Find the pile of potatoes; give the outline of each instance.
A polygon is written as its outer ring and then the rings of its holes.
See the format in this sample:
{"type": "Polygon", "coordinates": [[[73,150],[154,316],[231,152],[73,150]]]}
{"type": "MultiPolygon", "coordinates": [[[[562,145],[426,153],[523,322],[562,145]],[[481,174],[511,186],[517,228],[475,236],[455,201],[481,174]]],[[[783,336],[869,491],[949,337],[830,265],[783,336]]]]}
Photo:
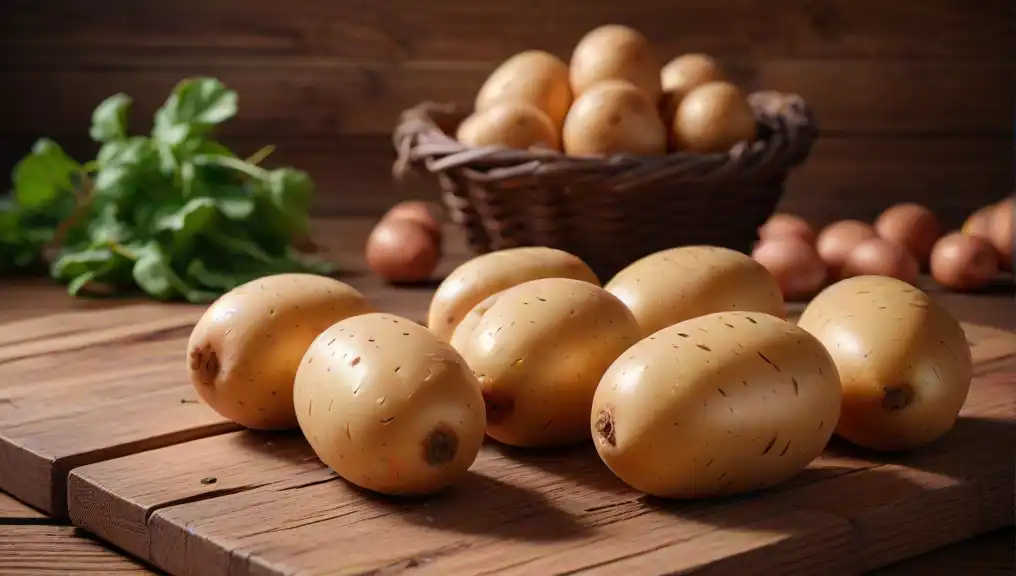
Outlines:
{"type": "Polygon", "coordinates": [[[455,135],[460,142],[472,146],[494,146],[521,149],[538,148],[561,151],[573,156],[595,156],[613,154],[658,155],[677,150],[701,153],[724,153],[737,143],[752,140],[756,133],[756,119],[744,93],[712,57],[697,53],[682,55],[662,65],[648,39],[636,30],[616,23],[592,29],[577,42],[569,62],[542,50],[527,50],[514,55],[500,64],[483,83],[475,97],[473,113],[460,124],[455,135]]]}
{"type": "Polygon", "coordinates": [[[383,494],[427,494],[453,485],[472,466],[485,439],[525,449],[592,443],[605,465],[631,487],[664,498],[692,498],[737,494],[767,488],[793,477],[821,454],[833,434],[873,450],[908,450],[934,441],[951,429],[967,396],[972,373],[971,353],[959,323],[932,298],[909,284],[887,276],[856,276],[830,285],[809,304],[798,324],[788,321],[778,280],[761,264],[741,252],[710,246],[687,246],[660,251],[632,263],[604,284],[576,255],[546,247],[523,247],[488,253],[465,262],[444,279],[432,298],[425,326],[396,315],[375,311],[360,292],[335,279],[299,274],[268,276],[237,288],[214,302],[195,327],[188,343],[188,371],[201,398],[223,416],[252,429],[300,428],[317,457],[350,483],[383,494]]]}
{"type": "Polygon", "coordinates": [[[840,220],[827,225],[818,232],[804,219],[788,213],[776,213],[758,230],[759,240],[752,253],[753,258],[764,265],[777,279],[785,299],[803,300],[815,294],[830,282],[860,275],[878,275],[891,277],[914,284],[922,270],[929,271],[934,280],[944,288],[957,291],[977,290],[995,281],[1001,272],[1011,271],[1013,264],[1013,234],[1014,198],[1007,198],[979,209],[969,216],[961,229],[943,234],[942,226],[932,211],[916,203],[902,203],[889,207],[871,224],[855,219],[840,220]]]}

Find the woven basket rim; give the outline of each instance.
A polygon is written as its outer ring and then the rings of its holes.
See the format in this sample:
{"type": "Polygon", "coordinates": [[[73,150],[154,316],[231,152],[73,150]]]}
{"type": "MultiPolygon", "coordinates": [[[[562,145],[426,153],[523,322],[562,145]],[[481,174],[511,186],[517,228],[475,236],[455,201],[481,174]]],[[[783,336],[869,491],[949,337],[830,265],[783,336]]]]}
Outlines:
{"type": "Polygon", "coordinates": [[[535,148],[524,150],[501,147],[474,147],[460,143],[441,124],[456,123],[473,111],[471,104],[425,100],[403,111],[393,134],[393,143],[398,155],[392,170],[396,177],[402,177],[415,166],[422,166],[432,173],[454,171],[477,182],[515,178],[524,173],[552,174],[557,173],[615,176],[630,172],[686,171],[688,166],[700,167],[704,171],[714,171],[754,157],[757,165],[762,158],[782,164],[788,169],[801,163],[806,159],[818,134],[818,125],[807,102],[798,94],[768,90],[749,93],[748,99],[755,113],[761,136],[753,141],[740,142],[725,152],[704,154],[686,151],[672,151],[665,155],[647,156],[616,154],[597,156],[574,156],[561,151],[535,148]]]}

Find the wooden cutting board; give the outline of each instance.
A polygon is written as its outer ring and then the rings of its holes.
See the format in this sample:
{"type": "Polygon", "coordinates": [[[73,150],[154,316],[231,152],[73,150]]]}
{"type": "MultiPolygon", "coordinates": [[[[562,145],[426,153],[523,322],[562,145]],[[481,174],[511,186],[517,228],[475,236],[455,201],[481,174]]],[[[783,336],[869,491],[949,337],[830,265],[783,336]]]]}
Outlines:
{"type": "Polygon", "coordinates": [[[978,369],[962,421],[946,438],[922,451],[896,458],[870,455],[836,442],[809,469],[787,484],[752,497],[693,503],[666,503],[629,490],[608,472],[591,449],[533,453],[487,445],[466,481],[448,493],[423,500],[387,500],[352,488],[320,464],[298,433],[270,434],[242,431],[199,403],[183,372],[186,337],[201,311],[199,307],[146,305],[107,310],[66,313],[4,325],[0,330],[0,488],[51,514],[68,515],[75,524],[173,574],[304,574],[425,572],[434,574],[494,572],[534,574],[580,571],[654,573],[701,569],[708,573],[768,574],[851,573],[896,561],[1013,522],[1013,448],[1016,413],[1016,334],[965,324],[978,369]]]}

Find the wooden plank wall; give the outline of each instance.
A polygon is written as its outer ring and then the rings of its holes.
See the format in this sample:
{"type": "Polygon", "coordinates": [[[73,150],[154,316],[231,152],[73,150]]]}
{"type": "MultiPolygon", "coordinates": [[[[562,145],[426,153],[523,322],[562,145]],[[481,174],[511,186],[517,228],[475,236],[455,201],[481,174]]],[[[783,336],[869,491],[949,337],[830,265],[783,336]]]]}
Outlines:
{"type": "Polygon", "coordinates": [[[469,99],[495,63],[518,50],[539,47],[567,57],[575,41],[589,28],[608,22],[633,24],[654,41],[663,59],[691,50],[713,53],[730,66],[747,88],[773,88],[803,94],[821,120],[822,135],[808,164],[792,177],[784,204],[822,222],[841,216],[871,217],[890,202],[911,199],[930,203],[954,225],[973,207],[1011,192],[1014,180],[1016,4],[1013,0],[927,0],[900,2],[877,0],[511,0],[285,0],[105,0],[5,0],[0,25],[0,81],[7,104],[0,118],[0,169],[8,170],[36,136],[51,135],[79,156],[93,150],[85,136],[92,107],[107,95],[122,90],[136,97],[136,122],[141,129],[179,77],[212,73],[240,92],[241,115],[227,130],[230,143],[249,152],[269,142],[279,145],[278,159],[311,170],[322,191],[317,202],[321,213],[376,214],[399,196],[434,194],[431,186],[394,187],[388,174],[393,155],[389,135],[400,110],[422,99],[469,99]]]}

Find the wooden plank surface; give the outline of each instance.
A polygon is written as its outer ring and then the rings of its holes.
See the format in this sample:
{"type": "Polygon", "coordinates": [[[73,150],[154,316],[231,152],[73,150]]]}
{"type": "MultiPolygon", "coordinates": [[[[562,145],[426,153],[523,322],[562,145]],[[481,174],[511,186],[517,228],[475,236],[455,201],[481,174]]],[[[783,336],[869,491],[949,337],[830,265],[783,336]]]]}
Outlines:
{"type": "MultiPolygon", "coordinates": [[[[32,457],[44,490],[31,489],[50,504],[61,504],[60,485],[70,470],[71,512],[76,521],[132,553],[193,574],[228,565],[239,573],[271,573],[270,566],[312,566],[335,560],[322,550],[348,550],[366,564],[400,569],[415,565],[437,573],[460,566],[466,569],[490,564],[491,542],[502,538],[522,562],[564,547],[563,557],[519,565],[514,571],[553,571],[584,562],[608,562],[601,570],[649,570],[677,554],[693,564],[727,558],[715,566],[741,570],[765,559],[789,570],[828,570],[858,556],[857,534],[877,536],[867,546],[873,566],[908,557],[1008,521],[1012,507],[996,505],[1001,497],[1012,499],[1012,470],[989,470],[1007,462],[1006,455],[967,449],[957,463],[949,441],[906,462],[875,462],[840,446],[796,481],[748,506],[661,505],[624,490],[590,452],[536,455],[488,448],[468,482],[445,500],[386,503],[349,489],[320,465],[297,434],[271,435],[213,430],[190,442],[194,423],[176,419],[162,403],[197,409],[181,379],[179,350],[197,309],[177,306],[170,312],[90,311],[79,301],[56,297],[52,288],[42,302],[52,311],[70,305],[71,314],[17,323],[15,329],[26,338],[0,337],[0,395],[18,394],[17,404],[0,402],[0,471],[9,469],[7,457],[32,457]],[[385,557],[365,544],[394,521],[412,543],[399,558],[385,557]],[[881,538],[899,527],[899,510],[907,510],[908,530],[922,537],[919,543],[881,538]],[[870,507],[848,507],[828,494],[856,494],[870,507]],[[641,560],[614,558],[631,544],[650,552],[641,560]],[[801,552],[814,546],[829,552],[819,563],[801,552]],[[59,374],[87,374],[80,389],[59,374]],[[645,544],[639,530],[668,528],[645,544]],[[151,432],[167,420],[178,428],[151,432]],[[129,365],[138,359],[144,367],[132,373],[129,365]],[[109,350],[126,347],[128,354],[111,354],[109,350]],[[41,422],[48,417],[53,424],[47,432],[41,422]],[[601,536],[618,544],[604,547],[601,536]],[[75,349],[53,355],[53,348],[75,349]],[[94,409],[100,396],[104,411],[94,409]]],[[[967,409],[986,410],[987,418],[966,420],[950,442],[1011,433],[993,426],[992,413],[1013,418],[1012,402],[990,408],[998,390],[1009,391],[1016,376],[997,374],[1010,351],[1012,334],[971,327],[978,359],[996,373],[982,377],[967,409]]],[[[362,272],[362,223],[333,222],[324,243],[351,274],[348,279],[385,308],[421,320],[430,290],[394,291],[362,272]]],[[[48,290],[18,288],[20,296],[0,301],[0,321],[48,290]]],[[[458,240],[450,234],[440,276],[464,254],[458,240]]],[[[991,321],[1010,324],[997,298],[991,321]]],[[[966,310],[973,298],[960,296],[958,310],[966,310]]]]}
{"type": "Polygon", "coordinates": [[[104,576],[108,575],[127,576],[151,576],[155,573],[132,560],[109,550],[99,543],[82,535],[74,527],[53,525],[21,526],[0,525],[0,574],[7,576],[104,576]]]}
{"type": "Polygon", "coordinates": [[[40,512],[28,506],[1,492],[0,493],[0,525],[21,524],[29,524],[47,522],[48,518],[40,512]]]}
{"type": "MultiPolygon", "coordinates": [[[[132,60],[128,54],[122,62],[94,68],[26,69],[0,69],[0,83],[20,88],[8,96],[20,113],[6,116],[0,124],[0,134],[82,134],[88,127],[94,106],[119,90],[131,95],[136,103],[135,121],[138,130],[148,129],[153,111],[164,102],[173,86],[184,76],[200,74],[215,76],[239,92],[240,116],[223,128],[227,134],[317,137],[344,134],[390,134],[401,112],[422,100],[469,101],[497,62],[337,62],[332,60],[263,58],[221,59],[210,57],[164,61],[132,60]]],[[[1011,135],[1014,118],[1012,102],[1016,97],[1010,60],[966,62],[932,61],[925,62],[843,61],[834,66],[822,61],[730,62],[745,89],[776,89],[800,94],[812,105],[823,131],[840,134],[900,134],[1011,135]]]]}
{"type": "Polygon", "coordinates": [[[242,56],[305,55],[361,59],[488,60],[533,47],[566,53],[585,30],[615,20],[640,28],[668,54],[696,50],[759,57],[870,58],[981,59],[1012,55],[1015,8],[1009,0],[978,0],[974,2],[927,0],[917,3],[891,3],[878,0],[777,0],[771,3],[748,0],[639,0],[620,4],[611,0],[541,2],[534,0],[486,0],[482,2],[434,0],[424,5],[405,0],[374,0],[368,3],[301,0],[283,2],[239,0],[177,0],[154,9],[131,0],[106,0],[101,10],[73,0],[6,0],[4,21],[0,21],[0,47],[20,50],[0,50],[10,60],[36,65],[44,62],[84,61],[93,56],[115,56],[127,51],[149,55],[169,53],[225,53],[242,56]]]}
{"type": "MultiPolygon", "coordinates": [[[[66,516],[66,477],[74,467],[238,429],[202,403],[184,375],[186,339],[204,307],[181,305],[155,305],[128,299],[118,301],[127,308],[90,310],[104,301],[73,301],[64,295],[40,306],[71,306],[79,309],[26,319],[25,314],[39,314],[35,298],[44,282],[34,281],[6,289],[0,305],[0,421],[0,488],[55,517],[66,516]]],[[[362,246],[367,221],[349,224],[334,222],[335,229],[322,229],[322,244],[349,273],[345,278],[368,295],[377,307],[421,321],[434,288],[427,286],[398,290],[387,289],[379,279],[364,272],[362,246]]],[[[446,258],[437,272],[444,275],[461,259],[462,247],[451,233],[446,258]]]]}
{"type": "Polygon", "coordinates": [[[74,466],[236,429],[197,400],[197,393],[180,375],[185,359],[186,339],[201,310],[195,307],[141,306],[112,313],[105,311],[71,313],[5,324],[0,339],[0,480],[0,487],[22,500],[58,518],[65,514],[66,475],[74,466]],[[11,335],[27,334],[27,340],[17,341],[11,335]],[[89,331],[87,324],[105,324],[89,331]],[[80,322],[86,329],[72,328],[80,322]]]}
{"type": "Polygon", "coordinates": [[[236,574],[386,573],[411,568],[430,574],[490,572],[507,573],[558,573],[596,569],[604,573],[655,573],[707,567],[719,573],[852,573],[881,566],[1012,522],[1012,446],[1016,416],[1016,363],[1009,363],[1008,372],[977,376],[962,420],[946,438],[924,450],[900,458],[876,457],[834,442],[826,454],[790,483],[752,498],[705,503],[665,503],[633,493],[608,472],[590,448],[567,451],[528,452],[487,445],[464,483],[442,496],[416,500],[389,500],[355,490],[320,464],[298,434],[270,435],[240,431],[79,468],[72,472],[69,488],[71,520],[119,546],[177,575],[202,571],[236,574]]]}
{"type": "Polygon", "coordinates": [[[1011,576],[1016,570],[1014,559],[1016,555],[1016,528],[1011,526],[967,541],[939,549],[924,555],[901,562],[872,572],[871,576],[949,576],[953,575],[976,576],[1011,576]]]}

